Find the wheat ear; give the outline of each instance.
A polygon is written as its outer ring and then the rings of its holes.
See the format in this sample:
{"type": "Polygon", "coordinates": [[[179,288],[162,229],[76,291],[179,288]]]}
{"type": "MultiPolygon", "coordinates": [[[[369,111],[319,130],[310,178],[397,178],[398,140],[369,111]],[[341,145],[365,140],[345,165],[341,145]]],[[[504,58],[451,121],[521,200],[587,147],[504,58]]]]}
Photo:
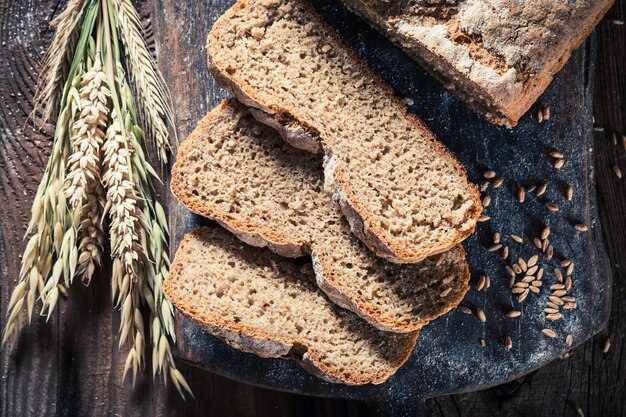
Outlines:
{"type": "Polygon", "coordinates": [[[44,57],[39,74],[41,80],[34,98],[35,109],[42,105],[44,106],[44,120],[48,120],[56,116],[56,111],[59,107],[68,73],[78,39],[84,10],[88,0],[70,0],[64,11],[51,22],[51,26],[57,28],[53,40],[44,57]]]}
{"type": "Polygon", "coordinates": [[[154,142],[159,157],[163,162],[167,162],[167,156],[170,146],[166,121],[172,122],[172,116],[173,112],[170,104],[170,99],[166,85],[150,52],[147,47],[144,39],[142,26],[138,15],[130,0],[110,0],[116,12],[116,23],[121,36],[127,63],[138,99],[139,107],[148,128],[149,135],[154,142]]]}

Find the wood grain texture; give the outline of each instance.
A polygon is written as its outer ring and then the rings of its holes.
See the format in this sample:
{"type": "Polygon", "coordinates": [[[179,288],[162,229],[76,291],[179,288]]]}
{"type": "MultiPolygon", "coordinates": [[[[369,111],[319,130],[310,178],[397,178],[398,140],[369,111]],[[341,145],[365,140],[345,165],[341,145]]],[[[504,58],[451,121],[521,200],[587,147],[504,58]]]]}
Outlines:
{"type": "MultiPolygon", "coordinates": [[[[110,306],[108,277],[100,276],[88,288],[76,287],[47,325],[38,317],[21,337],[17,354],[0,351],[0,416],[86,415],[259,416],[359,416],[392,415],[384,406],[351,401],[319,399],[270,391],[231,381],[179,363],[196,394],[196,401],[182,402],[173,391],[141,381],[135,391],[120,381],[123,356],[117,349],[117,315],[110,306]]],[[[424,404],[421,415],[444,416],[576,416],[575,405],[580,406],[587,416],[625,416],[626,365],[623,361],[626,305],[626,180],[617,181],[611,169],[617,162],[626,173],[626,150],[611,144],[611,132],[624,132],[626,50],[624,40],[624,26],[613,25],[605,20],[598,29],[599,51],[594,114],[598,123],[607,129],[596,134],[596,168],[600,216],[615,278],[612,318],[606,332],[578,348],[569,360],[554,362],[520,381],[481,392],[433,399],[424,404]],[[613,347],[607,355],[601,353],[601,343],[606,335],[611,335],[613,347]]],[[[0,200],[0,326],[4,325],[6,306],[19,266],[23,235],[33,197],[49,152],[51,126],[35,129],[28,123],[36,71],[51,35],[46,22],[64,6],[65,1],[0,0],[0,200]]],[[[196,91],[213,91],[204,60],[190,63],[183,52],[191,48],[203,48],[206,33],[218,12],[199,2],[182,2],[164,0],[153,2],[141,10],[150,13],[161,67],[175,97],[179,132],[181,139],[193,128],[195,122],[187,109],[203,115],[220,97],[202,97],[196,91]]],[[[619,0],[608,16],[624,19],[624,0],[619,0]]],[[[181,208],[169,205],[172,214],[181,208]]]]}

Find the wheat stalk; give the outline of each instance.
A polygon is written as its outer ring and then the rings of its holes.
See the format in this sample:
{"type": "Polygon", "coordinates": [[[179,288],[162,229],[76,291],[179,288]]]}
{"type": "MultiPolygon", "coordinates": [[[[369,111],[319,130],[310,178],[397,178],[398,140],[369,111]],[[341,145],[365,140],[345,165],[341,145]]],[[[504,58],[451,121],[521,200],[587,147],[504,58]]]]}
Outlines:
{"type": "Polygon", "coordinates": [[[170,99],[167,88],[147,46],[144,39],[142,26],[138,15],[130,0],[110,0],[116,12],[116,23],[123,43],[127,63],[138,99],[140,110],[145,119],[150,135],[154,142],[159,157],[163,162],[167,162],[167,154],[170,147],[166,121],[172,122],[172,109],[170,105],[170,99]]]}
{"type": "Polygon", "coordinates": [[[72,54],[78,41],[79,27],[83,17],[83,12],[89,0],[70,0],[65,10],[51,22],[51,27],[57,28],[54,37],[44,57],[39,74],[41,80],[34,99],[36,109],[41,105],[44,105],[44,120],[48,120],[56,115],[56,111],[59,107],[68,73],[73,56],[72,54]]]}

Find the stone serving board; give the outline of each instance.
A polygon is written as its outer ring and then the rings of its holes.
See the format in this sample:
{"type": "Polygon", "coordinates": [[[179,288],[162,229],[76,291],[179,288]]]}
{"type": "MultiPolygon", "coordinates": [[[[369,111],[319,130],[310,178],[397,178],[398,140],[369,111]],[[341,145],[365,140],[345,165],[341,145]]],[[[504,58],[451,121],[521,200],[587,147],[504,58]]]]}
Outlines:
{"type": "MultiPolygon", "coordinates": [[[[202,330],[179,314],[177,318],[177,356],[218,374],[247,383],[298,393],[322,396],[384,401],[406,411],[416,402],[428,397],[483,389],[518,378],[560,357],[567,349],[564,338],[570,333],[576,346],[603,328],[608,320],[611,289],[611,278],[597,217],[593,166],[592,87],[596,41],[593,36],[576,52],[530,112],[512,130],[492,125],[466,107],[451,93],[399,50],[359,19],[331,0],[315,0],[315,5],[355,48],[362,57],[390,83],[409,106],[452,151],[468,170],[470,180],[481,185],[484,170],[493,169],[504,182],[500,188],[489,187],[482,195],[491,195],[492,203],[484,212],[492,219],[478,225],[477,232],[465,242],[472,277],[470,290],[462,303],[473,310],[479,306],[488,318],[484,324],[475,317],[455,310],[424,327],[410,360],[384,384],[352,387],[324,382],[310,375],[292,361],[262,358],[235,350],[202,330]],[[504,265],[539,253],[531,241],[547,223],[551,228],[550,240],[556,251],[550,262],[541,254],[539,264],[546,269],[540,294],[531,293],[521,305],[511,293],[504,265]],[[546,321],[543,309],[549,293],[549,286],[557,282],[552,271],[564,257],[575,263],[571,295],[576,297],[577,309],[564,312],[564,318],[554,322],[546,321]],[[528,193],[524,204],[517,201],[516,194],[518,187],[547,183],[547,192],[539,197],[528,193]],[[510,248],[509,261],[502,261],[501,252],[487,252],[494,232],[501,233],[503,243],[510,248]],[[565,154],[565,165],[558,171],[547,153],[556,149],[565,154]],[[487,291],[476,292],[476,282],[482,274],[490,276],[491,286],[487,291]],[[549,107],[551,115],[548,121],[539,124],[534,115],[539,107],[549,107]],[[514,308],[523,312],[521,318],[506,318],[502,312],[514,308]],[[586,223],[591,229],[584,234],[575,230],[573,223],[586,223]],[[575,188],[573,201],[567,201],[564,194],[568,184],[575,188]],[[543,205],[549,201],[556,203],[561,211],[551,213],[543,205]],[[552,328],[558,336],[550,339],[541,333],[542,328],[552,328]],[[509,238],[510,232],[524,237],[524,242],[518,245],[509,238]],[[508,334],[514,347],[507,352],[503,339],[508,334]]],[[[180,216],[172,233],[174,249],[192,226],[212,223],[179,209],[180,216]]]]}

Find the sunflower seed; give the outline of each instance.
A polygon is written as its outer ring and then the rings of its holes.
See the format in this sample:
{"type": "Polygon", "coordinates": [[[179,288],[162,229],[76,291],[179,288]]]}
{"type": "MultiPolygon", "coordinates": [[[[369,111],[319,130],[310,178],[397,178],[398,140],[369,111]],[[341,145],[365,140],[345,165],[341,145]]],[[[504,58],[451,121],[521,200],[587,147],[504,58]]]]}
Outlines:
{"type": "Polygon", "coordinates": [[[479,222],[485,222],[489,220],[490,220],[490,216],[484,215],[480,215],[478,219],[476,220],[479,222]]]}
{"type": "Polygon", "coordinates": [[[535,245],[538,249],[542,249],[542,241],[538,238],[534,238],[533,241],[535,245]]]}
{"type": "Polygon", "coordinates": [[[520,187],[517,192],[518,201],[521,203],[523,203],[525,199],[525,191],[524,187],[520,187]]]}
{"type": "Polygon", "coordinates": [[[517,235],[513,234],[510,235],[510,236],[512,240],[513,240],[518,243],[523,243],[523,238],[517,235]]]}
{"type": "Polygon", "coordinates": [[[513,345],[512,340],[509,336],[506,336],[505,339],[505,347],[507,351],[511,349],[513,345]]]}
{"type": "Polygon", "coordinates": [[[558,320],[563,316],[559,313],[554,313],[556,314],[548,314],[546,317],[546,319],[550,321],[554,321],[558,320]]]}
{"type": "Polygon", "coordinates": [[[565,281],[564,289],[565,288],[568,292],[571,289],[572,285],[572,281],[571,277],[567,277],[565,281]]]}
{"type": "Polygon", "coordinates": [[[542,333],[547,336],[552,338],[556,337],[556,333],[552,330],[547,328],[542,330],[542,333]]]}
{"type": "Polygon", "coordinates": [[[543,229],[542,230],[540,236],[541,240],[544,240],[548,238],[551,232],[551,230],[549,226],[547,226],[543,229]]]}
{"type": "Polygon", "coordinates": [[[575,264],[571,263],[567,266],[566,271],[566,275],[568,276],[572,275],[574,269],[574,265],[575,264]]]}
{"type": "Polygon", "coordinates": [[[563,306],[565,303],[560,297],[554,296],[549,296],[548,299],[553,303],[559,306],[563,306]]]}
{"type": "Polygon", "coordinates": [[[500,243],[501,239],[501,237],[500,233],[496,232],[493,236],[493,243],[496,244],[500,243]]]}
{"type": "Polygon", "coordinates": [[[539,196],[543,195],[546,191],[547,189],[547,185],[545,184],[541,184],[543,185],[538,186],[536,191],[536,195],[539,196]]]}
{"type": "Polygon", "coordinates": [[[502,253],[502,259],[505,260],[508,258],[509,254],[509,247],[507,246],[505,246],[502,253]]]}
{"type": "Polygon", "coordinates": [[[522,315],[521,311],[515,310],[510,310],[505,313],[506,317],[512,318],[516,318],[522,315]]]}
{"type": "Polygon", "coordinates": [[[482,206],[486,208],[487,207],[491,204],[491,200],[492,200],[490,196],[485,196],[482,201],[482,206]]]}
{"type": "Polygon", "coordinates": [[[518,298],[518,302],[522,302],[525,301],[525,300],[529,294],[528,288],[527,290],[522,293],[518,298]]]}
{"type": "Polygon", "coordinates": [[[554,212],[558,212],[559,210],[559,208],[555,203],[551,202],[547,202],[546,201],[545,206],[549,211],[554,212]]]}
{"type": "Polygon", "coordinates": [[[619,180],[620,179],[622,178],[622,173],[620,168],[616,165],[614,165],[612,169],[619,180]]]}
{"type": "Polygon", "coordinates": [[[556,268],[554,271],[555,276],[556,278],[559,282],[563,282],[563,277],[562,273],[560,269],[556,268]]]}
{"type": "Polygon", "coordinates": [[[557,169],[561,169],[563,167],[565,160],[563,159],[556,159],[553,163],[553,167],[557,169]]]}
{"type": "Polygon", "coordinates": [[[486,317],[485,313],[478,307],[476,307],[476,315],[480,321],[484,323],[487,320],[486,317]]]}
{"type": "Polygon", "coordinates": [[[555,150],[556,151],[551,151],[550,154],[551,157],[557,159],[563,159],[564,155],[560,152],[555,150]]]}
{"type": "Polygon", "coordinates": [[[570,333],[570,335],[567,335],[565,342],[567,347],[571,347],[573,343],[573,337],[570,333]]]}
{"type": "Polygon", "coordinates": [[[503,180],[502,178],[498,178],[493,181],[493,186],[494,188],[498,188],[503,184],[503,180]]]}
{"type": "Polygon", "coordinates": [[[574,227],[577,230],[581,232],[587,232],[589,230],[588,226],[587,226],[583,224],[575,224],[574,227]]]}
{"type": "Polygon", "coordinates": [[[463,313],[468,315],[472,314],[472,313],[471,309],[464,305],[459,305],[457,308],[463,313]]]}
{"type": "Polygon", "coordinates": [[[485,171],[483,175],[485,179],[493,179],[496,175],[495,171],[491,170],[487,170],[489,171],[485,171]]]}
{"type": "Polygon", "coordinates": [[[472,313],[471,309],[464,305],[459,305],[457,308],[463,313],[468,315],[472,314],[472,313]]]}
{"type": "Polygon", "coordinates": [[[602,350],[605,354],[609,352],[611,346],[611,342],[610,338],[607,337],[604,341],[602,350]]]}
{"type": "Polygon", "coordinates": [[[489,252],[494,252],[501,249],[503,245],[501,244],[495,244],[491,246],[488,249],[489,252]]]}

